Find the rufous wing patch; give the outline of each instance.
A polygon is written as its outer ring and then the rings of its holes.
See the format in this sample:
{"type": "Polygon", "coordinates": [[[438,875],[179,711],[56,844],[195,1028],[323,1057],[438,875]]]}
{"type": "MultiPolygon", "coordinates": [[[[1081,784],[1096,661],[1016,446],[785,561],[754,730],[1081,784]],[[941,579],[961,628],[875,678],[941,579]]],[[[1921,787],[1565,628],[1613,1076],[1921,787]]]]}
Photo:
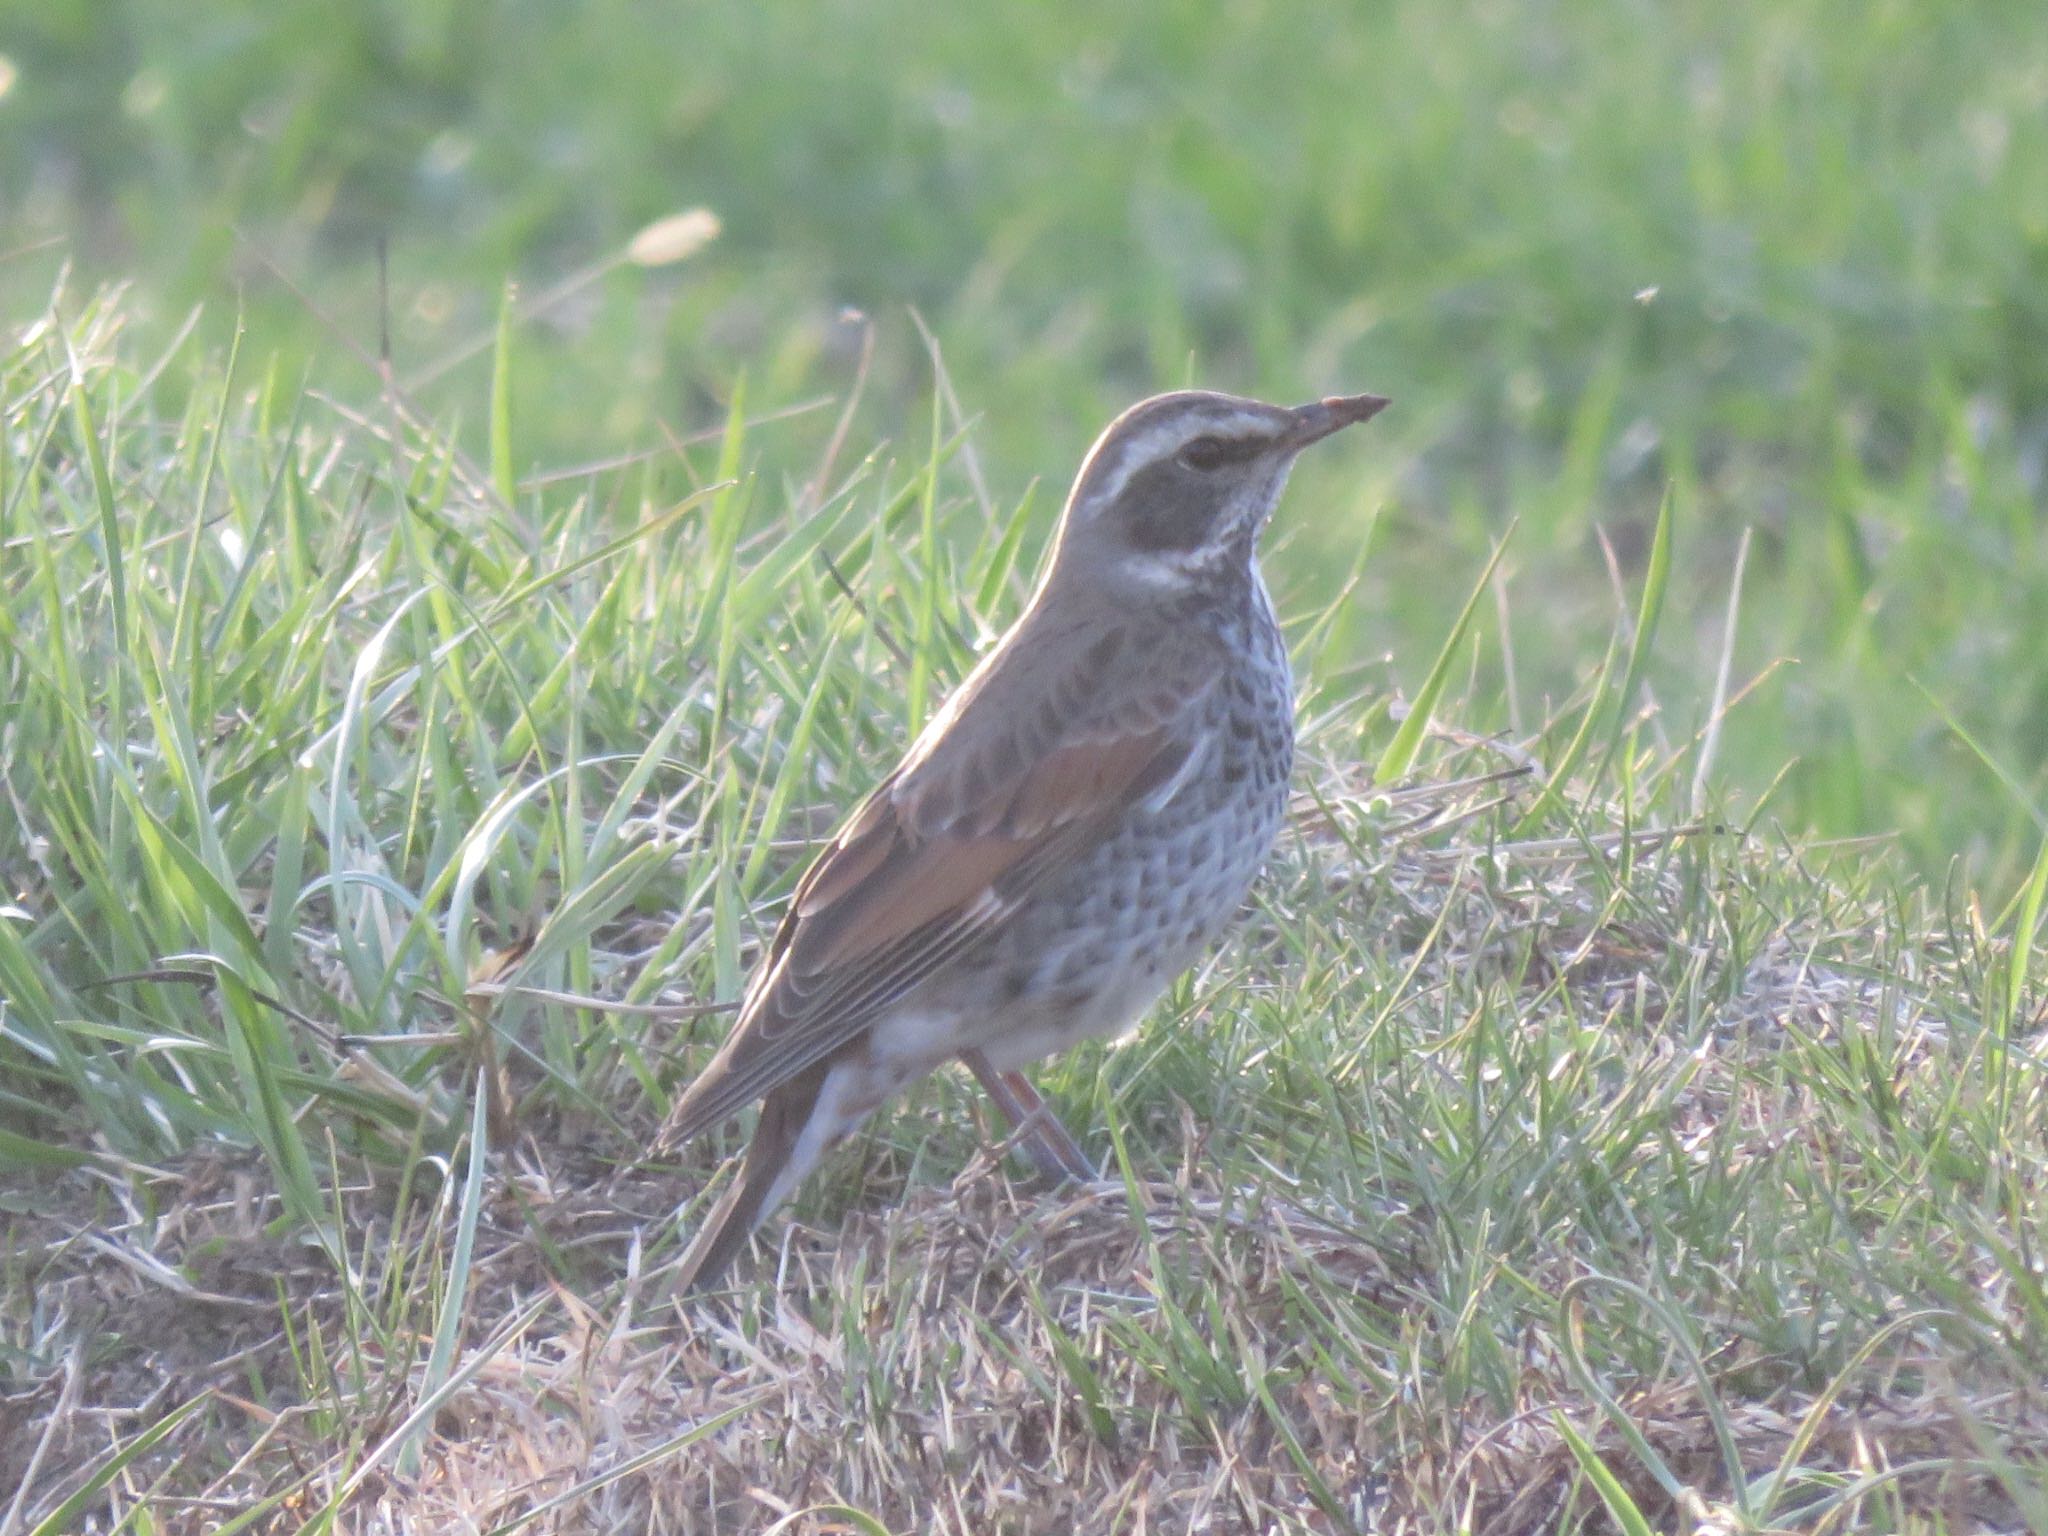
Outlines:
{"type": "Polygon", "coordinates": [[[791,950],[791,965],[803,973],[816,974],[875,952],[968,905],[989,890],[994,878],[1026,852],[1029,846],[1008,838],[940,839],[918,845],[900,828],[885,858],[829,906],[817,910],[797,927],[791,950]]]}
{"type": "Polygon", "coordinates": [[[1160,731],[1101,740],[1084,740],[1065,745],[1047,754],[1019,784],[1001,824],[1015,837],[1034,838],[1054,827],[1090,817],[1121,806],[1147,770],[1171,745],[1160,731]]]}
{"type": "Polygon", "coordinates": [[[1161,731],[1070,744],[1045,755],[996,806],[975,809],[971,833],[919,836],[914,830],[920,801],[908,795],[867,827],[868,810],[824,858],[798,900],[800,919],[792,940],[791,963],[796,970],[812,975],[878,950],[992,894],[997,879],[1058,828],[1114,813],[1178,767],[1186,752],[1161,731]]]}

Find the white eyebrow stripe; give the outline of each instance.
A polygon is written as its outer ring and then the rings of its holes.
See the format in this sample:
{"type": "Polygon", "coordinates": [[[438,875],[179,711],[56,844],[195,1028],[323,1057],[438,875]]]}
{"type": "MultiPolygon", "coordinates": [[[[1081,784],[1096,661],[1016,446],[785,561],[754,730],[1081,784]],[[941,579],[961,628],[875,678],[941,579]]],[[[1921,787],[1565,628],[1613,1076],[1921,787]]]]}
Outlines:
{"type": "Polygon", "coordinates": [[[1116,499],[1137,469],[1160,460],[1195,438],[1205,436],[1237,438],[1271,433],[1272,421],[1254,412],[1238,410],[1193,423],[1169,419],[1157,421],[1143,431],[1116,446],[1117,457],[1102,480],[1096,499],[1104,503],[1116,499]]]}

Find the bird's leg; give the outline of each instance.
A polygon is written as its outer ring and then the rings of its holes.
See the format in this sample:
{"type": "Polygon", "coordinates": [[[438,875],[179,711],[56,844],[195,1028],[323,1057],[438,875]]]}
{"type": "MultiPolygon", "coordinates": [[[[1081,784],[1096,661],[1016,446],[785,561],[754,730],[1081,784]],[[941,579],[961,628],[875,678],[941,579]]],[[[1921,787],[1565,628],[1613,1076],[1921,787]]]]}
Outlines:
{"type": "Polygon", "coordinates": [[[1044,1176],[1055,1181],[1096,1182],[1099,1172],[1021,1071],[997,1072],[979,1050],[968,1050],[961,1056],[999,1111],[1023,1139],[1021,1144],[1035,1167],[1044,1176]]]}
{"type": "Polygon", "coordinates": [[[1094,1183],[1102,1174],[1055,1113],[1044,1101],[1024,1072],[1014,1070],[1002,1075],[1002,1079],[1015,1095],[1025,1110],[1026,1120],[1049,1153],[1051,1161],[1070,1179],[1083,1183],[1094,1183]]]}

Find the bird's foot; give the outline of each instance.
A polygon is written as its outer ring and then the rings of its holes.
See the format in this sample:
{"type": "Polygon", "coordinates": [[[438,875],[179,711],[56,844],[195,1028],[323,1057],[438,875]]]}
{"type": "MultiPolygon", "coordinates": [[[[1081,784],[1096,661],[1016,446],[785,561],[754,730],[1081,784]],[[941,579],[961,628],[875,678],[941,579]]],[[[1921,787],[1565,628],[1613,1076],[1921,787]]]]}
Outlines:
{"type": "Polygon", "coordinates": [[[997,1072],[978,1051],[968,1051],[962,1057],[1014,1131],[1012,1140],[1019,1144],[1038,1172],[1054,1183],[1094,1183],[1101,1177],[1097,1168],[1021,1071],[997,1072]]]}

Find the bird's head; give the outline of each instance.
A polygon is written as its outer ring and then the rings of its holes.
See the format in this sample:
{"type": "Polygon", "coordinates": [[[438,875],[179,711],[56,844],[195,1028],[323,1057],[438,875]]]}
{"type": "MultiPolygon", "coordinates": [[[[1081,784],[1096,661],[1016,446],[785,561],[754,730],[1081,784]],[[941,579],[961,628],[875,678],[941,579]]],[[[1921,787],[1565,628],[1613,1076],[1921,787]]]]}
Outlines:
{"type": "Polygon", "coordinates": [[[1250,574],[1257,534],[1282,493],[1292,462],[1302,449],[1349,424],[1369,420],[1389,403],[1377,395],[1333,397],[1293,408],[1213,392],[1184,391],[1155,396],[1128,408],[1103,431],[1081,466],[1063,513],[1054,571],[1085,573],[1090,580],[1140,600],[1147,594],[1173,596],[1250,574]]]}

